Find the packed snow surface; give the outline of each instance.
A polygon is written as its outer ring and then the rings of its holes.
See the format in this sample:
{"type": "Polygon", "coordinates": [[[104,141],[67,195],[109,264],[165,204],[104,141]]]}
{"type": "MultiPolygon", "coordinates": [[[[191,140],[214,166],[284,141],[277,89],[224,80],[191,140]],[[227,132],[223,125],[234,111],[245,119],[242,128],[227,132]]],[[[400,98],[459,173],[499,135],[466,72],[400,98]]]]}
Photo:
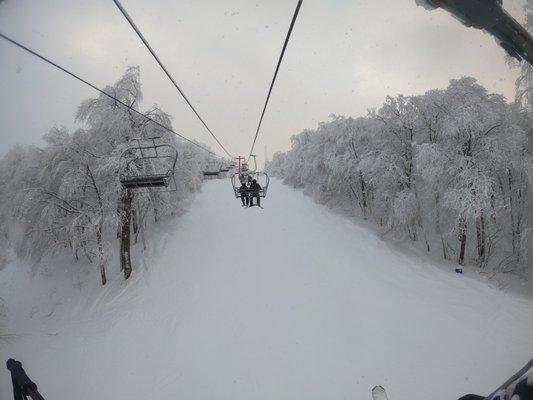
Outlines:
{"type": "MultiPolygon", "coordinates": [[[[314,203],[303,194],[273,179],[264,209],[240,207],[227,180],[208,181],[187,214],[167,224],[169,228],[157,234],[161,240],[136,260],[133,277],[125,283],[117,275],[105,289],[98,286],[97,268],[88,276],[75,278],[78,266],[49,277],[44,269],[31,279],[27,268],[12,264],[0,272],[0,296],[5,299],[10,312],[6,329],[13,335],[7,343],[0,343],[0,356],[18,358],[48,400],[152,399],[156,400],[195,399],[253,400],[258,399],[370,399],[370,389],[378,383],[386,388],[391,400],[451,400],[471,391],[487,395],[533,356],[533,302],[506,294],[485,284],[454,273],[421,257],[394,249],[367,229],[314,203]]],[[[6,370],[0,372],[0,399],[10,399],[11,383],[6,370]]]]}

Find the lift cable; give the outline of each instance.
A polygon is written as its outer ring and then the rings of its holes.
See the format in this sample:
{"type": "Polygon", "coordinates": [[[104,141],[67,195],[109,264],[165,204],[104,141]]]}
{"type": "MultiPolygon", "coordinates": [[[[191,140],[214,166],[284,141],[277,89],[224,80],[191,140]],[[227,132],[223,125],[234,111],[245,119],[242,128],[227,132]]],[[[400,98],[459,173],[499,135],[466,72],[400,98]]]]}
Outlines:
{"type": "Polygon", "coordinates": [[[303,0],[299,0],[295,10],[284,44],[277,64],[273,78],[271,82],[267,97],[263,108],[259,122],[251,148],[249,154],[248,161],[252,155],[253,151],[259,132],[268,103],[279,69],[287,46],[294,26],[303,0]]]}
{"type": "Polygon", "coordinates": [[[172,133],[190,143],[215,156],[217,155],[210,150],[194,141],[178,133],[155,120],[145,115],[131,106],[125,103],[89,82],[52,61],[9,37],[0,32],[0,37],[20,48],[37,57],[74,78],[113,100],[119,103],[128,109],[169,132],[172,133]]]}
{"type": "Polygon", "coordinates": [[[127,12],[118,0],[113,0],[115,4],[144,44],[175,87],[186,102],[207,130],[227,155],[232,159],[233,157],[214,134],[204,120],[200,115],[179,86],[164,65],[157,55],[127,12]]]}

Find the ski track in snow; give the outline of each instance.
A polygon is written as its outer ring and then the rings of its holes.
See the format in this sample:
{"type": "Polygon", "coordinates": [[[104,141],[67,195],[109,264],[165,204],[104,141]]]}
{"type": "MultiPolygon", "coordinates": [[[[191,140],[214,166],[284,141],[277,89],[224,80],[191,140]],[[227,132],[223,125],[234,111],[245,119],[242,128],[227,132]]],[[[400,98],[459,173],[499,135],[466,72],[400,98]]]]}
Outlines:
{"type": "MultiPolygon", "coordinates": [[[[21,360],[31,378],[37,383],[44,397],[50,400],[166,399],[369,399],[372,386],[379,384],[386,388],[391,400],[452,400],[471,392],[489,394],[533,356],[533,302],[506,294],[477,281],[449,272],[424,259],[394,250],[373,233],[315,203],[311,199],[273,179],[268,197],[263,203],[265,209],[242,209],[227,180],[207,181],[188,213],[177,219],[160,244],[135,260],[134,273],[128,283],[114,278],[106,288],[97,287],[91,292],[79,290],[63,296],[36,289],[47,277],[32,281],[20,276],[21,268],[10,267],[0,272],[0,291],[11,309],[9,332],[20,334],[0,347],[1,360],[11,357],[21,360]],[[38,316],[28,314],[38,304],[38,316]]],[[[0,398],[11,398],[11,382],[6,370],[0,373],[0,398]]],[[[96,269],[89,278],[98,280],[96,269]]]]}

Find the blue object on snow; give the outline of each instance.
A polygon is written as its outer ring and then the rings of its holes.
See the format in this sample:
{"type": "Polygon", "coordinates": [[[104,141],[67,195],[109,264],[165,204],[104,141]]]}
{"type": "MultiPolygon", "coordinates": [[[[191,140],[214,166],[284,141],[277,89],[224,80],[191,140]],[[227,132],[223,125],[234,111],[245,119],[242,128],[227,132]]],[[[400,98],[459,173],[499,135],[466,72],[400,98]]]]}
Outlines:
{"type": "Polygon", "coordinates": [[[455,268],[455,272],[461,274],[463,273],[463,269],[461,268],[455,268]]]}

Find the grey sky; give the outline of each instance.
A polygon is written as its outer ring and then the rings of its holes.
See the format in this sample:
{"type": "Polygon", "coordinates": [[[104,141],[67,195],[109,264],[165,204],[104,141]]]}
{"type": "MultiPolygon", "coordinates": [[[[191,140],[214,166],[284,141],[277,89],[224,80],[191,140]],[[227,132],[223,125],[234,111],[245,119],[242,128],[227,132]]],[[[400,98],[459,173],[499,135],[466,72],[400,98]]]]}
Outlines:
{"type": "MultiPolygon", "coordinates": [[[[444,11],[427,12],[412,0],[305,0],[278,78],[256,147],[257,153],[262,160],[266,144],[269,154],[289,148],[291,135],[312,127],[332,113],[356,116],[365,114],[368,108],[379,106],[387,94],[417,94],[429,89],[445,87],[450,79],[468,75],[475,77],[490,90],[512,99],[517,72],[506,65],[503,51],[490,36],[480,31],[466,28],[444,11]]],[[[297,0],[121,0],[125,7],[213,131],[233,154],[246,154],[249,149],[272,74],[297,0]]],[[[6,0],[0,3],[0,30],[101,87],[116,81],[128,65],[140,65],[144,97],[142,108],[156,103],[172,115],[175,130],[191,138],[199,139],[221,154],[220,150],[183,101],[151,57],[111,0],[6,0]]],[[[94,91],[0,39],[0,157],[17,142],[39,144],[41,136],[54,124],[74,127],[74,112],[83,99],[96,96],[94,91]]],[[[524,0],[505,0],[504,7],[522,23],[524,0]]]]}

